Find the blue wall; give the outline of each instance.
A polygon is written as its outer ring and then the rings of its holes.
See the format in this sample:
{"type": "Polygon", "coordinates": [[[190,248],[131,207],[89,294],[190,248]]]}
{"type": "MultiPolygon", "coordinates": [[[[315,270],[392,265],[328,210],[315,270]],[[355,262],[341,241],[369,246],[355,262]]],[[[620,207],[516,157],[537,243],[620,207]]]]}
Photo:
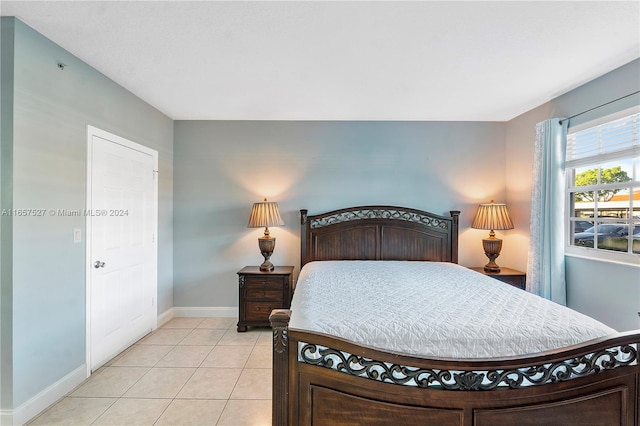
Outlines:
{"type": "Polygon", "coordinates": [[[255,265],[262,261],[256,243],[263,230],[246,228],[252,204],[265,198],[278,202],[286,225],[271,229],[271,235],[277,237],[277,247],[271,260],[276,264],[299,266],[299,209],[304,208],[316,213],[349,206],[377,204],[409,206],[445,215],[451,210],[461,210],[460,264],[479,267],[487,262],[480,242],[487,232],[468,229],[478,203],[504,199],[504,123],[477,122],[365,122],[244,121],[177,121],[175,125],[175,195],[174,252],[175,270],[174,291],[176,307],[229,307],[237,310],[237,271],[246,265],[255,265]]]}
{"type": "MultiPolygon", "coordinates": [[[[158,150],[160,174],[159,191],[159,233],[158,310],[162,312],[173,305],[172,192],[173,170],[173,120],[161,113],[18,20],[2,17],[3,31],[14,26],[15,47],[12,52],[2,50],[3,62],[8,54],[12,57],[15,75],[12,88],[3,78],[3,93],[6,88],[13,90],[12,114],[14,119],[11,140],[1,140],[13,148],[13,207],[17,209],[82,209],[86,207],[87,125],[92,125],[158,150]],[[57,67],[58,61],[67,64],[63,71],[57,67]]],[[[3,244],[10,243],[13,256],[11,265],[12,280],[1,284],[12,289],[12,342],[1,342],[4,353],[5,343],[12,344],[13,408],[19,407],[41,391],[85,364],[85,225],[84,217],[47,216],[41,217],[13,217],[11,242],[2,233],[3,244]],[[82,243],[73,243],[73,228],[82,229],[82,243]]],[[[3,175],[3,191],[10,186],[3,175]]]]}
{"type": "MultiPolygon", "coordinates": [[[[0,209],[11,211],[13,207],[13,116],[14,58],[14,20],[10,19],[0,18],[0,183],[0,209]]],[[[3,413],[11,410],[13,406],[13,310],[12,266],[13,262],[12,247],[13,217],[9,215],[0,215],[0,424],[5,424],[3,413]]]]}

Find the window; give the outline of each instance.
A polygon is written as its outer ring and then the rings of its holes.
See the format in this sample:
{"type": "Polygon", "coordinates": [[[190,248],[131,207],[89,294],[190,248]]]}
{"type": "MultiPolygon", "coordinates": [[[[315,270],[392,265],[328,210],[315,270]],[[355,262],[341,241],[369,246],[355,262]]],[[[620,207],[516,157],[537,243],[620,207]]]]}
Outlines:
{"type": "Polygon", "coordinates": [[[630,110],[570,129],[567,138],[567,152],[565,169],[567,178],[567,253],[607,260],[619,261],[640,265],[640,107],[630,110]]]}

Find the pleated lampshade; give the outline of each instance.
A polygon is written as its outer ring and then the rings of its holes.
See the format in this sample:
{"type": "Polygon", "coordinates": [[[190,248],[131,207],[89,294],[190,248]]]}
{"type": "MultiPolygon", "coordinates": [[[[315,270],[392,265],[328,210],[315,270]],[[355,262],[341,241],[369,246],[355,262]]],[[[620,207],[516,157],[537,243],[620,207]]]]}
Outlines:
{"type": "Polygon", "coordinates": [[[263,202],[254,203],[252,209],[248,223],[248,227],[256,228],[257,227],[282,226],[284,223],[280,215],[277,203],[275,202],[268,202],[266,197],[263,202]]]}
{"type": "Polygon", "coordinates": [[[491,203],[485,204],[480,204],[472,225],[472,228],[476,229],[493,230],[506,230],[515,228],[510,218],[509,213],[505,204],[495,204],[492,199],[491,203]]]}

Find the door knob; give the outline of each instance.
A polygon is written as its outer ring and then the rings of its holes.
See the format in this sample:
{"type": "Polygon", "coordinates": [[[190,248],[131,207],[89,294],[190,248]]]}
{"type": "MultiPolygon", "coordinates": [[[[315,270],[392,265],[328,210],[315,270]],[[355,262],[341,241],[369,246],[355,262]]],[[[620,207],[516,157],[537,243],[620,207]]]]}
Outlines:
{"type": "Polygon", "coordinates": [[[97,261],[94,264],[94,268],[100,268],[105,266],[105,262],[97,261]]]}

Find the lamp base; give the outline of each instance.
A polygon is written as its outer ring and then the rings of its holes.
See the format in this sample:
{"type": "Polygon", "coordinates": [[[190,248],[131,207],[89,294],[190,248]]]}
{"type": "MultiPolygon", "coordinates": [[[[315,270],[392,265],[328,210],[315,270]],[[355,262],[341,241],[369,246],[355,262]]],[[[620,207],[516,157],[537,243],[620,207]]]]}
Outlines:
{"type": "Polygon", "coordinates": [[[496,264],[495,260],[499,255],[501,250],[502,244],[502,240],[494,237],[492,238],[490,238],[482,240],[485,253],[489,260],[489,261],[484,267],[484,272],[490,272],[495,273],[500,272],[500,267],[496,264]]]}
{"type": "Polygon", "coordinates": [[[495,273],[499,273],[501,270],[499,266],[494,262],[488,262],[484,267],[484,271],[486,272],[495,273]]]}
{"type": "Polygon", "coordinates": [[[275,246],[276,239],[271,237],[261,237],[258,239],[259,247],[260,251],[264,258],[264,262],[259,267],[261,271],[267,271],[269,272],[274,270],[274,266],[270,260],[269,260],[274,250],[275,246]]]}
{"type": "Polygon", "coordinates": [[[260,265],[259,269],[262,271],[270,272],[274,270],[274,266],[271,262],[267,260],[260,265]]]}

